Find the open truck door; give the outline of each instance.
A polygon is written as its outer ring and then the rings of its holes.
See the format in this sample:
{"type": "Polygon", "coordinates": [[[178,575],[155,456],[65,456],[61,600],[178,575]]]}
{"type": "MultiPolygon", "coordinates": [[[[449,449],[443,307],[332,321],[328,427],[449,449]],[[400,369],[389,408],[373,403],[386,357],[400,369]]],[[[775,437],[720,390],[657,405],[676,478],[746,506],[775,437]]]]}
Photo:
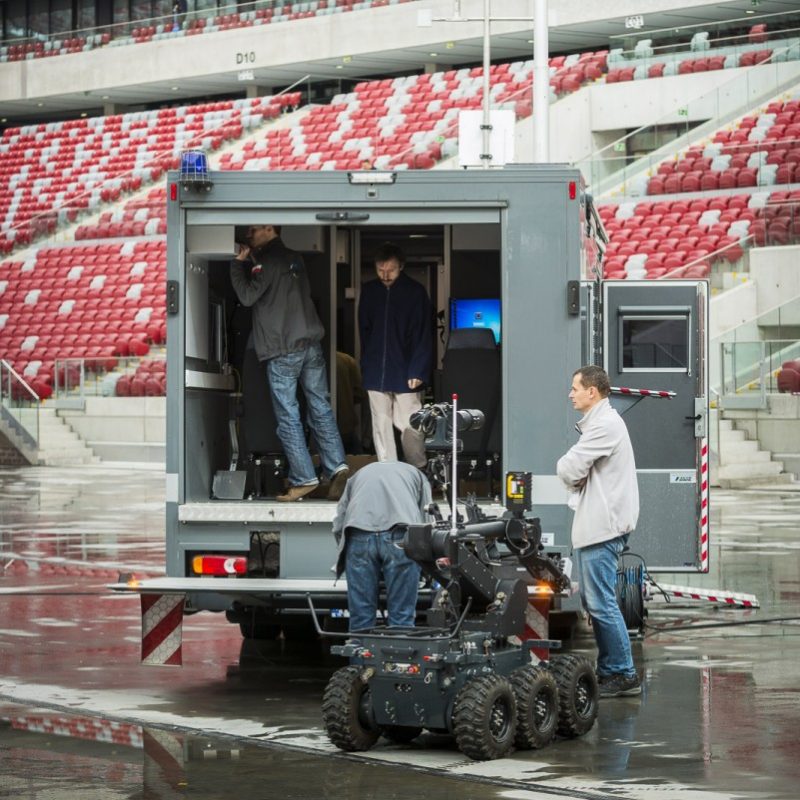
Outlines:
{"type": "Polygon", "coordinates": [[[704,281],[665,281],[612,281],[602,284],[603,364],[614,390],[610,399],[628,426],[636,460],[640,498],[640,516],[630,549],[644,558],[648,571],[708,572],[708,454],[707,431],[708,407],[707,352],[708,284],[704,281]]]}

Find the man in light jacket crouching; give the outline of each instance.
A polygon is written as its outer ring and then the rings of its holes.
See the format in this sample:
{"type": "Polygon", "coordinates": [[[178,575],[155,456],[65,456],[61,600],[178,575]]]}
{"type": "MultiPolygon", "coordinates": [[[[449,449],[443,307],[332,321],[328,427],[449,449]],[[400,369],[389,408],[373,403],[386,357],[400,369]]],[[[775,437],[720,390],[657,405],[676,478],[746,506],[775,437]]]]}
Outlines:
{"type": "Polygon", "coordinates": [[[572,546],[583,605],[590,617],[598,650],[597,669],[601,697],[629,696],[641,694],[641,685],[633,664],[628,632],[616,598],[616,575],[619,558],[638,519],[639,499],[634,455],[626,425],[609,403],[610,385],[606,372],[598,366],[584,366],[574,373],[569,396],[575,409],[584,415],[576,427],[581,435],[578,441],[557,463],[557,474],[570,491],[569,506],[575,510],[572,528],[572,546]]]}

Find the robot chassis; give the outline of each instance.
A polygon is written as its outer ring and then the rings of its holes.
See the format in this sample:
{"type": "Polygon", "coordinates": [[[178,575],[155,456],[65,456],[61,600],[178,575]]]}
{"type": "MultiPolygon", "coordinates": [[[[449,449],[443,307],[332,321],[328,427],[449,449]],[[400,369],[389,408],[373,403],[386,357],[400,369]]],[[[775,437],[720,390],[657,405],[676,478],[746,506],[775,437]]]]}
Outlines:
{"type": "Polygon", "coordinates": [[[408,526],[402,546],[408,556],[417,562],[435,590],[424,627],[402,628],[380,626],[344,635],[345,643],[331,647],[331,652],[349,658],[350,664],[335,671],[325,689],[321,713],[331,742],[344,751],[368,751],[381,736],[398,743],[409,743],[424,730],[453,735],[459,750],[476,761],[500,758],[517,749],[544,748],[557,734],[571,739],[591,730],[598,712],[598,683],[592,664],[587,658],[567,653],[536,663],[531,648],[549,650],[560,647],[559,640],[518,640],[524,629],[529,585],[546,586],[557,593],[570,586],[558,560],[543,554],[539,519],[523,516],[530,508],[530,474],[509,472],[506,482],[506,513],[501,517],[486,517],[472,497],[465,502],[466,520],[456,513],[456,476],[457,432],[483,424],[481,411],[458,411],[455,396],[452,403],[426,407],[412,423],[426,434],[426,445],[435,452],[452,448],[452,507],[449,521],[442,518],[437,506],[433,505],[434,523],[408,526]]]}

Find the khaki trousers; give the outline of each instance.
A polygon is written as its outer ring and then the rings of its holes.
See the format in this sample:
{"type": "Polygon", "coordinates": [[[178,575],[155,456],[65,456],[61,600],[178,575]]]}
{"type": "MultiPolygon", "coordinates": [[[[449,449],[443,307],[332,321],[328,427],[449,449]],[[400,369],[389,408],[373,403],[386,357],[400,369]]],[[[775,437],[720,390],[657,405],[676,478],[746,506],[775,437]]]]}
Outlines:
{"type": "Polygon", "coordinates": [[[368,390],[372,421],[373,440],[377,456],[379,461],[398,461],[394,435],[395,426],[400,432],[405,461],[419,468],[424,468],[427,462],[425,452],[423,435],[409,426],[410,415],[421,408],[421,392],[396,393],[368,390]]]}

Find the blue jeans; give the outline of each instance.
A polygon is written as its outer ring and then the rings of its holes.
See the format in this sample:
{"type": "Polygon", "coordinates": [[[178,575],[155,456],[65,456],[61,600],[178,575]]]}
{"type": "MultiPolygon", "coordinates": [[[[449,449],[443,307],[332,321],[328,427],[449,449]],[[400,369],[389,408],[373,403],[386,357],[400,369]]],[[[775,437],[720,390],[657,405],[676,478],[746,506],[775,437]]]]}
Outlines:
{"type": "Polygon", "coordinates": [[[598,678],[616,673],[631,676],[635,674],[628,632],[616,598],[616,578],[619,557],[627,542],[628,534],[607,541],[574,550],[574,557],[583,605],[590,617],[598,650],[597,669],[598,678]]]}
{"type": "Polygon", "coordinates": [[[328,477],[346,466],[344,449],[330,403],[325,361],[320,344],[315,342],[302,350],[267,360],[267,372],[272,400],[277,422],[277,432],[289,463],[289,483],[293,486],[317,484],[318,480],[306,443],[297,395],[297,387],[299,382],[306,398],[308,423],[313,433],[318,447],[323,470],[328,477]]]}
{"type": "Polygon", "coordinates": [[[350,528],[347,533],[346,567],[349,621],[349,631],[361,630],[375,626],[379,595],[379,583],[382,575],[386,588],[388,615],[388,625],[393,626],[414,627],[416,603],[421,566],[406,556],[403,550],[398,546],[404,536],[404,531],[368,532],[350,528]]]}

